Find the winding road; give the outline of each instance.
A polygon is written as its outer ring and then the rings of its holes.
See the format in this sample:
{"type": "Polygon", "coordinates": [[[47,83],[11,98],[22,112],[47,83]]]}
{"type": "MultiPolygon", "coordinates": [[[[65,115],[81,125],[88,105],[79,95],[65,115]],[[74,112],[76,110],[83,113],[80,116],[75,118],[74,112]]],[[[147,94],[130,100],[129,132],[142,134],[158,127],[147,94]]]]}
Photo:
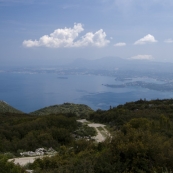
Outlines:
{"type": "MultiPolygon", "coordinates": [[[[82,120],[76,120],[79,122],[83,123],[87,123],[88,126],[91,127],[95,128],[96,132],[97,130],[97,135],[92,138],[96,140],[94,141],[101,142],[105,141],[105,140],[107,137],[111,137],[110,133],[107,131],[104,124],[95,123],[91,123],[85,119],[80,119],[82,120]]],[[[26,165],[28,163],[33,163],[35,159],[45,157],[43,156],[37,156],[35,157],[27,157],[17,158],[7,160],[9,161],[14,161],[15,164],[18,164],[22,166],[26,165]]]]}
{"type": "Polygon", "coordinates": [[[111,136],[109,132],[108,133],[108,129],[107,131],[105,127],[107,125],[96,123],[91,123],[85,119],[80,119],[82,120],[76,120],[79,122],[83,123],[87,123],[88,126],[91,127],[95,128],[96,132],[97,130],[97,135],[94,137],[92,138],[94,139],[98,142],[102,142],[105,141],[106,138],[111,136]]]}

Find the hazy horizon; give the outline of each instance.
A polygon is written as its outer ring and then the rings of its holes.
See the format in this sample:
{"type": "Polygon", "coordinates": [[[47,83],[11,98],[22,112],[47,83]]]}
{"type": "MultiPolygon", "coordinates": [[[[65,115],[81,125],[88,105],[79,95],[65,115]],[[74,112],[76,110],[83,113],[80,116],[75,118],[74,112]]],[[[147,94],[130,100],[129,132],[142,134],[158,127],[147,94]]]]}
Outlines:
{"type": "Polygon", "coordinates": [[[173,30],[171,22],[173,17],[173,2],[169,0],[162,1],[160,0],[147,0],[144,2],[141,0],[133,0],[129,1],[123,0],[98,0],[90,1],[86,0],[82,1],[76,0],[68,1],[42,0],[44,1],[29,0],[25,1],[19,0],[0,0],[0,38],[1,36],[0,45],[1,45],[0,58],[1,66],[26,66],[39,65],[43,66],[50,65],[59,65],[70,62],[78,58],[91,59],[97,59],[105,57],[118,57],[128,59],[148,60],[164,62],[173,62],[172,55],[173,57],[173,30]]]}

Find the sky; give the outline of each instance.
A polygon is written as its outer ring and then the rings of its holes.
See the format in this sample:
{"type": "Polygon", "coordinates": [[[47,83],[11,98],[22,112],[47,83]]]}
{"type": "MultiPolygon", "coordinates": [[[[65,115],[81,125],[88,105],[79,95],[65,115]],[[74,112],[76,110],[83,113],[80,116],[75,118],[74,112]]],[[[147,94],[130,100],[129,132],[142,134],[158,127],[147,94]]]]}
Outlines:
{"type": "Polygon", "coordinates": [[[128,59],[132,59],[167,62],[173,62],[173,0],[85,0],[0,0],[0,66],[30,66],[34,65],[49,66],[54,66],[69,62],[79,58],[91,59],[97,59],[105,57],[119,57],[128,59]]]}

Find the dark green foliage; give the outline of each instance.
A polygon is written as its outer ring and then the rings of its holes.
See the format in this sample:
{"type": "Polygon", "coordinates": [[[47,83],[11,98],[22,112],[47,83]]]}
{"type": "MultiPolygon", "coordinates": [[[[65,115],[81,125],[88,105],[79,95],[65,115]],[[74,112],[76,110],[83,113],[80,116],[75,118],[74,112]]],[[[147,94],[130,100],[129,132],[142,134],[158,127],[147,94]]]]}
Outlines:
{"type": "Polygon", "coordinates": [[[72,114],[78,117],[87,118],[90,114],[94,112],[91,108],[86,105],[82,104],[65,103],[61,105],[57,105],[46,107],[44,108],[31,113],[33,115],[45,115],[61,113],[66,114],[72,114]]]}
{"type": "Polygon", "coordinates": [[[11,151],[16,153],[19,149],[25,150],[29,151],[27,150],[35,151],[36,148],[43,147],[57,147],[60,145],[67,145],[72,141],[72,137],[71,133],[77,129],[77,123],[75,118],[73,117],[66,117],[62,115],[38,116],[24,115],[4,114],[6,115],[2,114],[0,116],[0,152],[6,152],[11,151]]]}
{"type": "Polygon", "coordinates": [[[108,124],[113,129],[112,138],[97,144],[91,141],[87,141],[83,139],[74,140],[71,136],[71,132],[81,133],[84,135],[92,132],[85,126],[80,126],[72,115],[67,116],[59,115],[42,116],[16,115],[0,115],[0,151],[12,151],[22,149],[27,149],[35,147],[50,146],[58,148],[58,154],[52,157],[48,157],[41,159],[37,159],[34,163],[29,165],[29,169],[34,169],[36,173],[82,173],[80,172],[89,173],[155,173],[153,172],[163,173],[163,170],[173,171],[173,100],[153,100],[151,101],[141,100],[134,102],[127,103],[111,109],[107,111],[98,110],[90,115],[90,119],[94,121],[108,124]]]}
{"type": "Polygon", "coordinates": [[[137,121],[138,120],[133,120],[123,126],[123,132],[117,132],[116,136],[110,141],[112,142],[107,141],[95,145],[91,142],[83,140],[76,141],[73,146],[74,147],[69,148],[65,146],[61,147],[57,155],[53,157],[49,157],[42,159],[44,160],[39,159],[29,166],[32,169],[37,170],[38,173],[47,172],[51,173],[56,172],[62,173],[63,172],[75,172],[75,173],[79,172],[108,173],[151,173],[155,172],[161,173],[164,168],[171,170],[173,170],[172,160],[173,158],[173,140],[165,137],[156,133],[153,133],[149,130],[145,130],[139,127],[133,127],[134,123],[133,121],[137,121]]]}
{"type": "Polygon", "coordinates": [[[72,148],[62,148],[60,152],[54,157],[37,161],[32,165],[37,172],[51,172],[49,173],[58,172],[73,172],[114,173],[151,173],[155,172],[159,173],[163,173],[163,170],[173,170],[172,159],[173,161],[173,136],[172,138],[173,130],[173,100],[154,100],[152,101],[140,100],[136,102],[127,103],[106,111],[99,110],[90,115],[90,118],[95,121],[109,124],[114,131],[112,139],[93,146],[92,142],[88,142],[84,140],[79,140],[74,143],[72,148]]]}
{"type": "Polygon", "coordinates": [[[173,120],[173,99],[168,99],[170,100],[151,100],[153,101],[139,100],[140,101],[126,103],[125,105],[119,105],[119,106],[107,111],[103,111],[99,110],[90,115],[90,119],[97,122],[106,123],[112,126],[116,126],[116,128],[119,128],[124,124],[134,118],[146,118],[149,120],[157,121],[157,124],[162,115],[164,115],[167,119],[167,126],[165,123],[165,127],[170,128],[171,124],[171,123],[173,120]],[[168,122],[169,120],[170,122],[170,123],[168,122]]]}
{"type": "Polygon", "coordinates": [[[37,173],[54,173],[52,172],[61,173],[63,172],[68,173],[73,173],[71,172],[80,173],[82,172],[87,173],[93,173],[94,171],[95,158],[94,156],[96,152],[96,151],[93,150],[95,147],[92,142],[88,142],[84,140],[80,140],[75,143],[75,147],[69,148],[68,148],[64,146],[60,147],[59,155],[58,153],[56,156],[43,158],[41,161],[41,159],[37,159],[34,163],[30,165],[30,168],[36,170],[37,173]]]}
{"type": "Polygon", "coordinates": [[[96,136],[96,134],[97,134],[95,129],[92,127],[87,126],[89,125],[82,125],[82,123],[78,123],[78,127],[79,125],[78,129],[73,133],[77,136],[82,137],[96,136]]]}
{"type": "Polygon", "coordinates": [[[142,172],[149,172],[147,173],[154,172],[154,170],[156,170],[160,172],[162,167],[167,167],[171,169],[173,169],[172,165],[170,164],[172,159],[172,155],[171,157],[168,156],[168,152],[166,151],[173,152],[173,148],[171,147],[172,143],[172,140],[170,140],[164,137],[157,134],[152,134],[150,131],[146,130],[139,129],[137,130],[133,128],[128,124],[127,124],[125,128],[126,128],[126,133],[121,132],[112,140],[110,148],[111,157],[111,161],[115,166],[116,171],[125,172],[131,172],[135,173],[142,172]],[[170,146],[167,145],[169,142],[170,146]],[[166,149],[167,151],[164,150],[166,149]]]}
{"type": "Polygon", "coordinates": [[[25,173],[24,169],[17,165],[16,165],[12,162],[8,162],[8,161],[7,157],[6,157],[2,155],[0,155],[0,173],[25,173]]]}

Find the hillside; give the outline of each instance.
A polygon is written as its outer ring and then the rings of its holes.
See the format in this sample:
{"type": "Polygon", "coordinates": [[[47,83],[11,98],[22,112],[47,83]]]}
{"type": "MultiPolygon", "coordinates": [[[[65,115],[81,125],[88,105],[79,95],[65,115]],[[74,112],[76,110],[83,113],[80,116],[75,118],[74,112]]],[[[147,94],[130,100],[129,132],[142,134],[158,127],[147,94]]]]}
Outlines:
{"type": "Polygon", "coordinates": [[[7,103],[3,101],[0,101],[0,113],[20,113],[18,114],[23,113],[22,111],[18,110],[11,106],[7,103]]]}
{"type": "MultiPolygon", "coordinates": [[[[127,123],[133,119],[137,119],[144,118],[148,119],[150,122],[154,121],[158,126],[162,125],[160,124],[163,120],[164,122],[163,117],[169,121],[164,123],[171,123],[173,129],[173,99],[168,99],[158,100],[160,99],[154,100],[149,100],[151,101],[143,100],[142,99],[134,102],[129,102],[123,105],[120,105],[116,107],[111,108],[107,111],[99,110],[90,115],[90,119],[95,122],[104,123],[108,124],[117,128],[122,128],[120,127],[126,123],[127,123]]],[[[163,128],[162,131],[163,133],[163,128]]]]}
{"type": "Polygon", "coordinates": [[[91,108],[86,105],[82,104],[65,103],[60,105],[55,105],[47,107],[41,109],[30,113],[32,115],[45,115],[61,113],[65,114],[72,113],[79,117],[85,117],[94,112],[91,108]]]}
{"type": "MultiPolygon", "coordinates": [[[[76,117],[60,114],[48,115],[44,115],[44,112],[48,114],[53,107],[67,107],[67,110],[71,111],[73,110],[77,111],[77,108],[81,108],[79,105],[67,103],[60,105],[56,105],[41,109],[42,116],[28,115],[7,114],[7,116],[0,116],[0,152],[5,153],[9,152],[13,153],[17,156],[22,151],[32,151],[40,147],[47,148],[52,147],[58,152],[55,156],[38,159],[32,164],[28,165],[28,168],[38,173],[52,173],[57,172],[62,173],[64,172],[69,173],[74,172],[79,173],[83,170],[82,172],[88,172],[99,173],[103,172],[110,173],[161,173],[171,173],[173,170],[172,162],[173,158],[173,99],[155,100],[151,100],[149,101],[140,99],[140,100],[113,107],[106,111],[102,110],[93,111],[88,117],[89,121],[106,124],[108,125],[104,127],[110,132],[111,137],[103,142],[97,143],[93,141],[90,134],[94,132],[88,128],[87,123],[83,125],[76,121],[76,117]],[[73,109],[69,109],[71,105],[73,109]],[[85,132],[89,132],[86,136],[85,132]]],[[[103,131],[103,127],[98,127],[99,131],[103,131]]],[[[82,105],[84,107],[88,106],[82,105]]]]}

